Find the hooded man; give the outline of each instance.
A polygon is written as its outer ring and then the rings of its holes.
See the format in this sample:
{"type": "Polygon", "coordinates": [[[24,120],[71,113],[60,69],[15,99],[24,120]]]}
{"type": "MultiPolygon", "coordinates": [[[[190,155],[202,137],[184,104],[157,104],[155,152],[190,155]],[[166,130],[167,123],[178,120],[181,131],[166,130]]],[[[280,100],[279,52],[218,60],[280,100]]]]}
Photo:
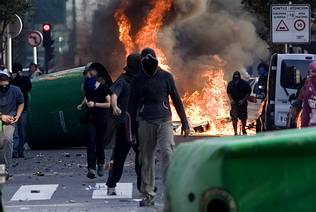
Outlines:
{"type": "Polygon", "coordinates": [[[108,195],[116,195],[115,187],[117,183],[120,179],[122,175],[125,161],[130,149],[132,147],[135,153],[135,169],[137,176],[137,186],[140,190],[141,175],[140,177],[140,166],[138,160],[138,146],[132,142],[130,130],[130,116],[128,112],[128,106],[130,97],[131,89],[131,84],[135,77],[141,70],[141,63],[140,54],[132,54],[127,57],[127,65],[124,69],[124,73],[114,82],[110,89],[113,92],[111,96],[111,105],[113,110],[113,114],[116,118],[116,140],[114,148],[112,157],[113,163],[112,169],[110,170],[109,175],[107,182],[108,190],[108,195]]]}
{"type": "Polygon", "coordinates": [[[309,65],[309,73],[305,83],[305,85],[303,89],[303,101],[302,120],[302,124],[301,122],[302,127],[305,127],[316,126],[316,60],[309,65]]]}
{"type": "Polygon", "coordinates": [[[141,166],[141,175],[142,179],[141,184],[141,191],[144,196],[143,200],[140,202],[140,206],[150,206],[154,204],[155,188],[155,154],[156,146],[159,144],[162,158],[162,164],[163,178],[165,178],[166,173],[174,147],[174,143],[172,121],[172,115],[169,102],[169,96],[171,98],[182,123],[182,130],[187,136],[190,132],[190,130],[185,111],[180,97],[177,90],[172,74],[161,69],[153,49],[147,48],[142,51],[141,56],[142,71],[137,76],[133,82],[131,95],[130,108],[132,119],[132,123],[133,133],[136,134],[136,130],[138,130],[139,145],[141,166]],[[136,125],[136,120],[138,121],[138,125],[136,125]]]}
{"type": "Polygon", "coordinates": [[[22,114],[21,115],[20,119],[17,124],[14,135],[13,157],[14,158],[24,158],[24,146],[26,139],[27,118],[28,102],[28,94],[31,90],[32,89],[32,85],[29,77],[25,76],[23,76],[22,71],[22,65],[18,63],[14,63],[12,67],[12,79],[11,83],[16,86],[20,88],[23,94],[24,100],[24,109],[22,114]]]}
{"type": "Polygon", "coordinates": [[[16,124],[19,120],[23,111],[24,107],[24,98],[20,88],[10,84],[10,78],[8,73],[0,70],[0,118],[2,123],[0,127],[2,132],[0,139],[0,145],[2,149],[0,156],[0,161],[5,163],[7,170],[7,172],[10,167],[12,158],[13,144],[13,135],[15,130],[16,124]]]}
{"type": "Polygon", "coordinates": [[[248,105],[247,100],[251,93],[251,88],[250,86],[245,80],[241,79],[241,75],[239,71],[235,71],[233,75],[233,78],[231,82],[229,82],[227,89],[227,93],[230,100],[231,106],[231,112],[230,112],[233,124],[234,131],[235,135],[238,135],[237,131],[238,119],[240,119],[242,123],[242,132],[245,136],[247,134],[246,130],[247,116],[247,107],[248,105]]]}

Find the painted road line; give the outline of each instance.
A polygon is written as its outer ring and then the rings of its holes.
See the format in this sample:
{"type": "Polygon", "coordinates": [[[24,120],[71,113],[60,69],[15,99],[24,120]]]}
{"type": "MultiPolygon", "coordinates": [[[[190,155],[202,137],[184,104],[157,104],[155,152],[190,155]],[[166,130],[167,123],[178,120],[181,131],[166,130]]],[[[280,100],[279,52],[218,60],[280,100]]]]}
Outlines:
{"type": "Polygon", "coordinates": [[[58,184],[51,184],[49,185],[25,185],[21,186],[17,192],[14,195],[11,200],[12,201],[18,201],[37,200],[50,200],[52,196],[58,187],[58,184]]]}
{"type": "Polygon", "coordinates": [[[130,199],[132,198],[133,184],[131,183],[118,183],[116,189],[116,191],[117,195],[113,196],[111,196],[107,195],[107,187],[105,183],[98,183],[96,184],[96,188],[93,192],[92,199],[130,199]]]}

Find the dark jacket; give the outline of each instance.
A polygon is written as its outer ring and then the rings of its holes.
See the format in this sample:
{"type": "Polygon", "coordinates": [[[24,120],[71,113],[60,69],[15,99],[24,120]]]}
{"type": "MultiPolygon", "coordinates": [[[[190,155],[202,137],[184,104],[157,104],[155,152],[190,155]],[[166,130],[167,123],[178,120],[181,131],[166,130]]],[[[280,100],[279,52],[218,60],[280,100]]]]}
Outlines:
{"type": "MultiPolygon", "coordinates": [[[[233,81],[229,82],[227,89],[227,93],[231,95],[232,99],[236,102],[240,101],[241,100],[246,96],[251,94],[251,88],[249,84],[249,83],[242,79],[241,79],[238,84],[235,84],[233,81]]],[[[245,104],[247,104],[247,101],[245,101],[245,104]]]]}
{"type": "Polygon", "coordinates": [[[131,114],[132,120],[133,130],[135,130],[136,114],[138,113],[139,117],[147,121],[155,121],[159,120],[166,121],[171,121],[172,114],[169,102],[169,95],[172,100],[178,114],[180,118],[184,129],[188,129],[189,126],[184,108],[180,97],[177,90],[172,74],[163,70],[159,68],[157,72],[154,76],[147,75],[142,71],[137,75],[132,84],[130,102],[129,106],[131,114]]]}
{"type": "Polygon", "coordinates": [[[128,109],[129,100],[131,91],[131,83],[134,78],[134,76],[124,73],[117,79],[111,87],[110,89],[112,92],[113,93],[117,95],[118,97],[117,103],[119,108],[122,110],[122,114],[119,116],[115,117],[116,121],[119,123],[125,123],[126,121],[126,113],[129,112],[128,109]]]}
{"type": "Polygon", "coordinates": [[[24,110],[25,112],[28,108],[28,93],[30,92],[32,88],[32,84],[29,77],[25,76],[19,76],[21,77],[17,77],[13,80],[12,80],[11,84],[16,86],[20,88],[23,94],[24,100],[24,110]]]}

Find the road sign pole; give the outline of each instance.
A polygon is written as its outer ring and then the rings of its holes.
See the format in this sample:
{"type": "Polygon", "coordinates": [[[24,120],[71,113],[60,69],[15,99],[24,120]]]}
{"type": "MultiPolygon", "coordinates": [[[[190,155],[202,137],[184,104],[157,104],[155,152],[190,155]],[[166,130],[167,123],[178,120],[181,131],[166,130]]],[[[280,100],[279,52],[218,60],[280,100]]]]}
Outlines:
{"type": "Polygon", "coordinates": [[[33,47],[33,61],[35,64],[39,64],[37,62],[37,47],[33,47]]]}
{"type": "Polygon", "coordinates": [[[7,70],[8,68],[9,72],[12,72],[12,38],[10,34],[8,34],[7,37],[7,54],[6,56],[7,62],[6,66],[7,64],[7,70]]]}
{"type": "Polygon", "coordinates": [[[289,51],[288,50],[288,44],[286,42],[285,47],[285,53],[286,55],[289,51]]]}

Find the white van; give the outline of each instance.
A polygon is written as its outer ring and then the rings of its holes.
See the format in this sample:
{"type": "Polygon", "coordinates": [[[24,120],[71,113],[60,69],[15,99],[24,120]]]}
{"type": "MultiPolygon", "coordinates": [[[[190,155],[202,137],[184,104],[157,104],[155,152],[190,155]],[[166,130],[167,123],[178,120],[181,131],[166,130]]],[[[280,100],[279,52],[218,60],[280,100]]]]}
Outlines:
{"type": "Polygon", "coordinates": [[[265,98],[261,107],[260,116],[257,121],[257,131],[262,131],[282,129],[286,129],[288,125],[288,118],[291,105],[289,97],[293,94],[296,94],[302,86],[303,81],[306,77],[308,72],[308,67],[310,63],[316,59],[316,55],[310,54],[274,54],[271,58],[269,69],[269,73],[266,85],[266,91],[265,98]]]}

